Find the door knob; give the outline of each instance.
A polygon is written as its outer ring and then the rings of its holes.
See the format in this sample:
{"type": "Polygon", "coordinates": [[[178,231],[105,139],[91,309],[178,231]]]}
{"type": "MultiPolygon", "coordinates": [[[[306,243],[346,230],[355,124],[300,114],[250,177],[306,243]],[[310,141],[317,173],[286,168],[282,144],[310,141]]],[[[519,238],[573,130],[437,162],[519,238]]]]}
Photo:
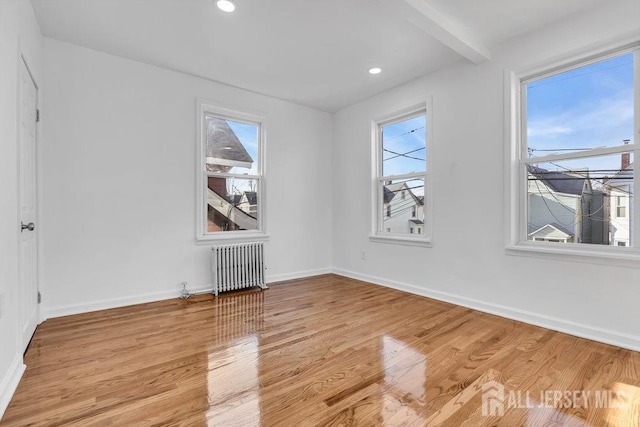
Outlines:
{"type": "Polygon", "coordinates": [[[28,231],[33,231],[35,228],[35,224],[32,222],[29,223],[25,225],[25,224],[21,222],[21,232],[25,230],[26,229],[30,230],[28,231]]]}

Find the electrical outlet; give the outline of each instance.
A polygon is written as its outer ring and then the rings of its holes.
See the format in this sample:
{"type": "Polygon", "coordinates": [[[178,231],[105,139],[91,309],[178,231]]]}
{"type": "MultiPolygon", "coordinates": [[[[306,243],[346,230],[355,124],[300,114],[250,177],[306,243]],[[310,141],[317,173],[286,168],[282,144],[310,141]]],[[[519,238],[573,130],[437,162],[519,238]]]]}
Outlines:
{"type": "Polygon", "coordinates": [[[362,250],[361,253],[361,258],[363,261],[366,260],[366,250],[362,250]]]}

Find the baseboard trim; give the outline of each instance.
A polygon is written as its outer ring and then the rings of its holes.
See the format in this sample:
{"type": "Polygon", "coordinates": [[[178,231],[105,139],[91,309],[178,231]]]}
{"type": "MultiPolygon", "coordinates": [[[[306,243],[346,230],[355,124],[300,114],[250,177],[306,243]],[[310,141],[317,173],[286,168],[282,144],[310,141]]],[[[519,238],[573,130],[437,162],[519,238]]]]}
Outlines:
{"type": "Polygon", "coordinates": [[[1,420],[18,386],[18,385],[27,366],[23,364],[20,354],[14,360],[11,365],[0,384],[0,420],[1,420]]]}
{"type": "Polygon", "coordinates": [[[267,284],[297,279],[317,276],[332,273],[334,269],[328,268],[322,269],[308,270],[291,273],[269,276],[268,274],[266,280],[267,284]]]}
{"type": "Polygon", "coordinates": [[[483,312],[553,330],[575,336],[624,348],[635,351],[640,351],[640,337],[597,327],[581,324],[567,320],[538,314],[527,311],[460,296],[404,283],[358,273],[340,268],[334,268],[332,273],[351,278],[442,301],[469,308],[483,312]]]}
{"type": "MultiPolygon", "coordinates": [[[[168,299],[177,298],[181,295],[181,290],[176,289],[175,291],[167,291],[127,297],[88,302],[87,303],[58,307],[46,308],[42,317],[46,319],[78,314],[139,304],[159,301],[168,299]]],[[[324,269],[308,270],[291,273],[269,276],[266,277],[267,284],[283,281],[307,277],[311,277],[331,273],[332,269],[326,268],[324,269]]],[[[193,294],[198,294],[212,292],[212,284],[207,286],[188,290],[193,294]]]]}
{"type": "Polygon", "coordinates": [[[98,301],[94,301],[81,304],[58,307],[50,308],[45,309],[47,319],[90,312],[139,304],[159,301],[179,297],[181,292],[177,289],[173,291],[166,291],[160,292],[121,298],[117,298],[98,301]]]}

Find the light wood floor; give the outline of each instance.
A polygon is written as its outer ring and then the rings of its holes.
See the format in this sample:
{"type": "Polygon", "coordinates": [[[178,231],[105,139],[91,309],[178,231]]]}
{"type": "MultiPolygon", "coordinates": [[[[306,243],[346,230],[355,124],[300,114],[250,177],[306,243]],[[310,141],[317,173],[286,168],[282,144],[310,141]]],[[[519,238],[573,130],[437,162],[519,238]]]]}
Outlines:
{"type": "Polygon", "coordinates": [[[333,275],[273,285],[265,292],[246,292],[215,297],[206,295],[184,301],[177,299],[49,320],[39,326],[24,360],[28,367],[0,426],[50,425],[104,426],[163,425],[271,426],[326,425],[370,425],[533,426],[552,425],[637,426],[640,419],[640,354],[409,294],[333,275]],[[499,394],[500,383],[504,385],[503,416],[483,416],[483,388],[499,394]],[[591,392],[587,407],[580,401],[553,400],[555,394],[573,390],[591,392]]]}

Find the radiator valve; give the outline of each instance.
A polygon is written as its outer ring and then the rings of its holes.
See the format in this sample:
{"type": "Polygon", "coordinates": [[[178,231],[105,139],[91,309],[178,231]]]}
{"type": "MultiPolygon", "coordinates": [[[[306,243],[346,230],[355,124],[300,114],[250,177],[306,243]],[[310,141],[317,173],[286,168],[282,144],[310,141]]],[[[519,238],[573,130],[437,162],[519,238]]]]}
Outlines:
{"type": "Polygon", "coordinates": [[[182,292],[180,298],[185,300],[189,298],[191,296],[187,289],[187,282],[181,282],[182,290],[182,292]]]}

